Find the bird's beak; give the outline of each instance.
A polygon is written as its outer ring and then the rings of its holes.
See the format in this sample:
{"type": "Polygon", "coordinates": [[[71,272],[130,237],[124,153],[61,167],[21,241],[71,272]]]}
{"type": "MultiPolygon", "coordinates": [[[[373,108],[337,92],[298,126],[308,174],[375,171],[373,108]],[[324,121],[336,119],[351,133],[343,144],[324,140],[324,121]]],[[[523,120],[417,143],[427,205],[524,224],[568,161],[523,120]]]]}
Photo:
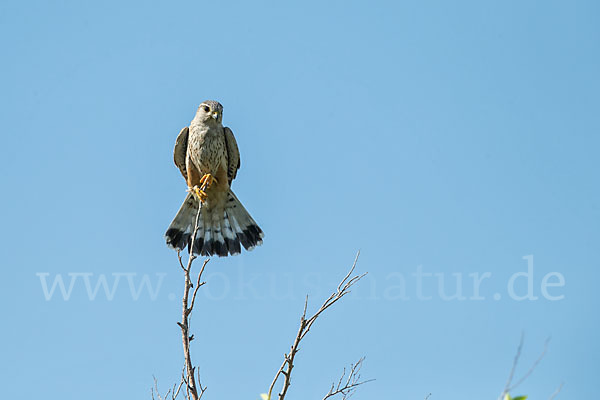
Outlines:
{"type": "Polygon", "coordinates": [[[212,113],[212,117],[216,120],[217,120],[219,115],[217,111],[216,111],[212,113]]]}

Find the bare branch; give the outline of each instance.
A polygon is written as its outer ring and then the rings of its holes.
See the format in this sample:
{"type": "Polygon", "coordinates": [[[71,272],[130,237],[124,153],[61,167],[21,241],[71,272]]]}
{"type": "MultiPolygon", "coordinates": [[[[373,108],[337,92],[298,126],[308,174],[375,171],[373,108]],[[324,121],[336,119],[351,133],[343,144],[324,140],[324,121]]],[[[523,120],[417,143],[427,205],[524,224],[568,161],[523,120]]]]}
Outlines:
{"type": "Polygon", "coordinates": [[[284,400],[291,383],[291,376],[294,365],[295,356],[299,349],[300,342],[310,330],[312,326],[317,319],[323,312],[334,304],[344,296],[349,293],[352,286],[366,275],[366,273],[361,275],[351,276],[354,271],[360,252],[358,252],[351,269],[346,275],[337,287],[336,291],[331,294],[324,302],[314,315],[307,319],[306,316],[308,300],[308,295],[306,298],[302,315],[300,319],[300,323],[296,337],[290,349],[289,353],[284,355],[284,360],[276,374],[269,388],[268,395],[268,399],[270,400],[275,386],[280,377],[283,376],[284,381],[281,391],[278,395],[278,400],[284,400]]]}
{"type": "Polygon", "coordinates": [[[183,264],[182,260],[181,251],[179,250],[177,250],[177,255],[180,266],[185,273],[186,268],[183,264]]]}
{"type": "Polygon", "coordinates": [[[200,390],[199,396],[198,399],[201,399],[203,395],[207,388],[202,386],[200,379],[199,369],[197,372],[197,376],[198,386],[200,390]]]}
{"type": "MultiPolygon", "coordinates": [[[[164,397],[161,396],[158,387],[157,380],[153,375],[154,385],[151,389],[152,400],[156,400],[154,396],[155,392],[157,400],[162,400],[167,398],[172,392],[171,388],[168,390],[164,397]]],[[[171,398],[174,399],[174,397],[171,398]]]]}
{"type": "Polygon", "coordinates": [[[197,213],[189,251],[188,263],[185,267],[182,261],[180,253],[178,251],[178,258],[180,265],[184,272],[184,292],[182,302],[182,321],[177,323],[181,329],[184,355],[184,370],[182,374],[182,382],[177,390],[177,394],[184,383],[186,387],[186,399],[199,400],[207,389],[200,384],[199,373],[196,380],[195,372],[196,368],[193,365],[190,350],[190,341],[194,338],[190,334],[189,330],[190,318],[195,302],[198,288],[206,283],[201,281],[202,275],[209,260],[205,260],[198,274],[196,286],[193,291],[190,300],[190,290],[194,287],[191,278],[192,263],[197,258],[193,253],[193,247],[199,227],[199,221],[201,213],[201,205],[197,213]]]}
{"type": "Polygon", "coordinates": [[[519,343],[513,362],[508,378],[500,398],[503,398],[505,394],[509,392],[516,368],[522,351],[522,349],[524,342],[524,332],[521,332],[520,342],[519,343]]]}
{"type": "Polygon", "coordinates": [[[526,381],[536,368],[547,353],[548,345],[550,338],[546,339],[543,350],[535,361],[525,374],[514,384],[512,384],[518,362],[521,355],[522,350],[524,342],[524,333],[522,333],[517,351],[515,355],[509,376],[504,388],[504,389],[499,398],[500,400],[504,398],[506,394],[513,390],[519,386],[526,381]]]}
{"type": "Polygon", "coordinates": [[[535,361],[530,368],[517,383],[511,386],[509,390],[512,390],[519,386],[532,374],[535,369],[539,364],[544,357],[547,352],[548,346],[550,339],[551,338],[547,338],[544,344],[544,346],[543,350],[535,361]]]}
{"type": "Polygon", "coordinates": [[[156,393],[158,400],[162,400],[162,398],[159,392],[159,390],[157,384],[157,380],[153,375],[154,385],[151,389],[151,392],[152,400],[156,400],[154,394],[156,390],[156,393]]]}
{"type": "Polygon", "coordinates": [[[549,398],[549,400],[553,400],[560,392],[561,391],[563,386],[564,386],[564,382],[562,382],[559,386],[549,398]]]}
{"type": "Polygon", "coordinates": [[[182,377],[179,384],[177,386],[176,384],[174,385],[172,393],[173,393],[171,400],[175,400],[178,396],[180,392],[182,386],[186,383],[185,381],[185,377],[183,374],[183,370],[182,372],[182,377]]]}
{"type": "Polygon", "coordinates": [[[360,369],[361,369],[364,357],[354,364],[351,364],[350,370],[346,378],[346,369],[344,368],[343,372],[337,384],[333,384],[328,392],[322,400],[326,400],[339,394],[342,394],[342,400],[350,399],[357,387],[365,383],[373,381],[373,379],[371,380],[361,381],[360,369]]]}
{"type": "Polygon", "coordinates": [[[198,289],[206,283],[205,280],[201,282],[201,278],[205,268],[210,259],[208,258],[204,261],[198,276],[196,286],[194,289],[189,309],[189,313],[191,313],[192,309],[193,309],[198,289]]]}

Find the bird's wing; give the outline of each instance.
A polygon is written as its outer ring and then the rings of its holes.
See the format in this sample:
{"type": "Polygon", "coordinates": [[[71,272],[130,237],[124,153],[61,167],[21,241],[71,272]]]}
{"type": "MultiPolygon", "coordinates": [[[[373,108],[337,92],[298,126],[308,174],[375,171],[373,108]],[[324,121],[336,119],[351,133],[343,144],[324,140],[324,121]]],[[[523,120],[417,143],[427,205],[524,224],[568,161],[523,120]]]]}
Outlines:
{"type": "Polygon", "coordinates": [[[184,127],[180,132],[176,139],[174,150],[174,161],[176,165],[180,170],[185,180],[187,180],[186,157],[188,142],[189,127],[184,127]]]}
{"type": "Polygon", "coordinates": [[[239,151],[236,140],[233,133],[231,129],[227,127],[224,127],[225,141],[227,149],[228,161],[228,173],[229,185],[236,178],[237,172],[240,167],[240,156],[239,151]]]}

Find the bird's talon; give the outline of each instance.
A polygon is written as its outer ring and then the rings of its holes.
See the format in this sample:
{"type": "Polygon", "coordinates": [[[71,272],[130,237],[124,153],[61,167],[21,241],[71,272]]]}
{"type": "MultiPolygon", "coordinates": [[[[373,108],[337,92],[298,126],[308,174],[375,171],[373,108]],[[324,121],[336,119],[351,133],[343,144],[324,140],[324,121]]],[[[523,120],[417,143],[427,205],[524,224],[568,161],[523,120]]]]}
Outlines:
{"type": "Polygon", "coordinates": [[[192,192],[198,197],[200,201],[204,203],[206,200],[208,196],[207,195],[202,188],[197,187],[199,186],[194,186],[194,187],[187,190],[190,192],[192,192]]]}
{"type": "Polygon", "coordinates": [[[207,189],[214,183],[218,183],[217,179],[212,175],[210,174],[205,174],[200,180],[201,190],[203,191],[207,189]]]}

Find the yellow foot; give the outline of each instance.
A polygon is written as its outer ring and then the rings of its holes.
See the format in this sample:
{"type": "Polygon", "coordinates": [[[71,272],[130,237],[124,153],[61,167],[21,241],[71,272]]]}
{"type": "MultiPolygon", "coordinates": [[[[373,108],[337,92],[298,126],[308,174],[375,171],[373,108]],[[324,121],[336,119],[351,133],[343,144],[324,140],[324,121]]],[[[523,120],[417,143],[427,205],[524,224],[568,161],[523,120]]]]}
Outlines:
{"type": "Polygon", "coordinates": [[[217,179],[213,176],[210,174],[205,174],[200,180],[200,185],[201,191],[205,191],[206,190],[214,183],[218,183],[217,179]]]}
{"type": "Polygon", "coordinates": [[[189,192],[193,192],[199,199],[202,203],[204,203],[208,197],[204,190],[203,190],[197,186],[193,186],[195,187],[188,189],[189,192]]]}

